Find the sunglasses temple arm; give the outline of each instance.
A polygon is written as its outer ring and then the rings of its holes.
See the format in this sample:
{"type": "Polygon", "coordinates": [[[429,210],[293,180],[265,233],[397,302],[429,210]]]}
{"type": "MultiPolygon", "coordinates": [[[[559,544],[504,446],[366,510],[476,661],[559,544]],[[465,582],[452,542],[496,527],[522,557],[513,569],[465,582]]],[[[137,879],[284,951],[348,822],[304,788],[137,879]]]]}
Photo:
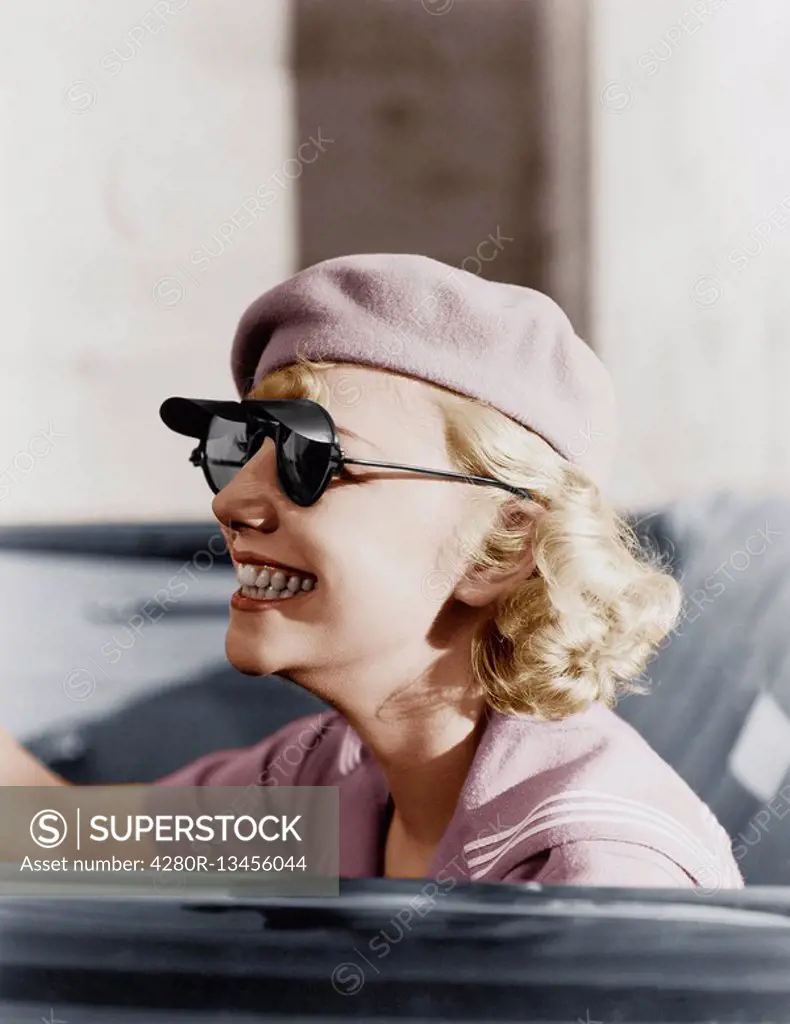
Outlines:
{"type": "Polygon", "coordinates": [[[528,490],[516,487],[492,478],[464,474],[456,472],[435,470],[412,466],[385,462],[361,460],[352,458],[343,458],[344,463],[364,466],[395,469],[436,477],[461,480],[465,482],[478,485],[495,486],[518,496],[532,500],[532,495],[528,490]]]}
{"type": "MultiPolygon", "coordinates": [[[[494,486],[520,497],[532,500],[530,491],[510,485],[492,478],[464,474],[456,472],[435,470],[401,464],[377,461],[363,460],[343,457],[332,460],[337,468],[341,464],[349,464],[379,468],[386,468],[416,473],[427,476],[459,480],[476,485],[487,486],[494,486]]],[[[200,444],[190,453],[190,462],[196,466],[201,466],[205,459],[205,455],[200,444]]],[[[211,459],[212,465],[239,466],[243,465],[243,461],[211,459]]]]}

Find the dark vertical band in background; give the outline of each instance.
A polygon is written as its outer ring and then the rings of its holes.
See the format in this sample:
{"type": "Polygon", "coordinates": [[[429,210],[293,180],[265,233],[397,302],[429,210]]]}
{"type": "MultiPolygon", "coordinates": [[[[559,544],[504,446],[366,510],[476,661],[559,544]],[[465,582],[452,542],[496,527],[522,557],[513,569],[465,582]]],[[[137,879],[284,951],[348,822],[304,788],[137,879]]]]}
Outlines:
{"type": "Polygon", "coordinates": [[[591,159],[590,102],[590,5],[588,0],[541,0],[533,5],[537,8],[540,44],[537,48],[539,65],[540,113],[542,163],[545,173],[543,185],[547,263],[543,270],[546,289],[568,314],[579,334],[591,343],[590,304],[591,159]]]}
{"type": "Polygon", "coordinates": [[[296,96],[296,136],[301,141],[320,129],[335,141],[299,180],[299,265],[351,252],[401,251],[423,253],[494,279],[534,286],[549,293],[564,306],[581,333],[585,325],[586,199],[584,2],[579,0],[295,0],[292,59],[296,96]],[[478,246],[491,236],[500,239],[496,250],[489,241],[479,251],[489,259],[478,260],[478,246]]]}

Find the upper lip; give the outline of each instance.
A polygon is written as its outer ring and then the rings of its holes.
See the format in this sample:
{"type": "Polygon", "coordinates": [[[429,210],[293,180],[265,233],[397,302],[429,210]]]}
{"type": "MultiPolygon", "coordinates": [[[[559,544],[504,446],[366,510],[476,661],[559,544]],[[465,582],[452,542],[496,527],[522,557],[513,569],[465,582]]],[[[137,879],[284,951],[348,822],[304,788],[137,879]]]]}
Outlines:
{"type": "Polygon", "coordinates": [[[305,576],[314,576],[314,574],[302,568],[291,566],[273,559],[248,551],[231,550],[231,555],[232,559],[236,564],[259,565],[279,569],[285,572],[305,576]]]}

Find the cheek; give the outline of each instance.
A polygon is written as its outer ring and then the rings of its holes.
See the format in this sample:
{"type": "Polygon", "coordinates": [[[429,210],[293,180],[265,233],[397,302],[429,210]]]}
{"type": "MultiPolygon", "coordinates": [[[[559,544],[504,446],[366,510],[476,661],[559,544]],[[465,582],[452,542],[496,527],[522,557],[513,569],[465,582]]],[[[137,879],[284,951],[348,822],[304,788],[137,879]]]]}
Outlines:
{"type": "Polygon", "coordinates": [[[327,503],[320,528],[322,559],[327,580],[334,596],[342,591],[344,608],[354,607],[363,619],[401,609],[410,617],[429,615],[436,611],[437,602],[449,593],[446,551],[457,525],[459,502],[446,482],[401,480],[346,487],[333,494],[331,506],[327,503]]]}

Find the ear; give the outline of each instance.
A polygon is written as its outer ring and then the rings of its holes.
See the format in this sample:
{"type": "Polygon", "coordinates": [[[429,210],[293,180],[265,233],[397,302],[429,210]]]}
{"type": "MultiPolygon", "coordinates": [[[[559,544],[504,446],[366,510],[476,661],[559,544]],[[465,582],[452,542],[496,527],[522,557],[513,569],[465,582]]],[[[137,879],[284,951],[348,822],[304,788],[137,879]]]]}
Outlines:
{"type": "Polygon", "coordinates": [[[472,564],[468,566],[464,575],[455,588],[453,596],[458,600],[472,607],[482,607],[509,593],[514,587],[533,575],[536,567],[533,544],[537,527],[545,515],[545,509],[536,503],[515,500],[506,504],[499,510],[499,525],[510,531],[517,532],[524,537],[523,549],[518,557],[512,560],[507,569],[495,570],[472,564]]]}

